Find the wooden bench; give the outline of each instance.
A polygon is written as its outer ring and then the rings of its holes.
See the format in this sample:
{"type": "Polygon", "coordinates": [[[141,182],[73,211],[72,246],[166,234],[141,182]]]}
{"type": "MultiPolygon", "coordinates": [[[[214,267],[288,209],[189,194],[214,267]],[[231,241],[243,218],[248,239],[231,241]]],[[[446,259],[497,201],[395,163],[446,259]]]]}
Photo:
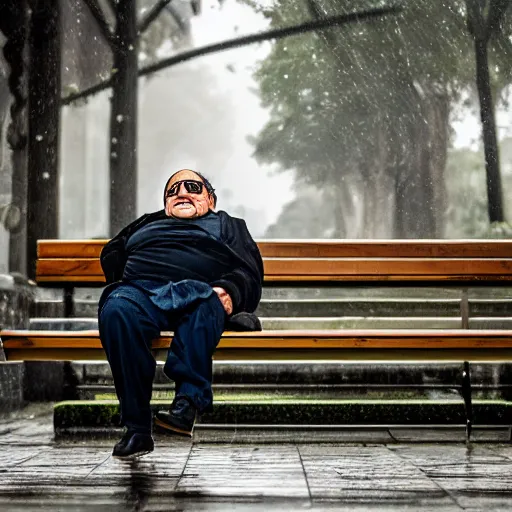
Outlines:
{"type": "MultiPolygon", "coordinates": [[[[468,326],[467,286],[512,286],[512,241],[422,241],[263,241],[258,243],[264,260],[265,286],[331,286],[336,285],[425,286],[460,287],[461,291],[461,315],[463,328],[468,326]]],[[[466,406],[468,437],[472,424],[470,361],[512,361],[512,330],[472,330],[465,328],[456,330],[285,330],[242,333],[225,332],[214,356],[218,360],[280,360],[407,361],[423,362],[450,361],[463,363],[461,377],[460,389],[466,406]]],[[[67,316],[73,316],[73,289],[77,286],[104,286],[104,281],[98,257],[106,241],[62,241],[48,240],[38,242],[37,281],[40,285],[64,287],[65,293],[65,311],[67,316]]],[[[0,335],[7,360],[74,360],[105,359],[97,331],[56,332],[52,331],[2,331],[0,335]]],[[[171,333],[162,333],[162,337],[152,342],[156,359],[164,359],[172,338],[171,333]]]]}

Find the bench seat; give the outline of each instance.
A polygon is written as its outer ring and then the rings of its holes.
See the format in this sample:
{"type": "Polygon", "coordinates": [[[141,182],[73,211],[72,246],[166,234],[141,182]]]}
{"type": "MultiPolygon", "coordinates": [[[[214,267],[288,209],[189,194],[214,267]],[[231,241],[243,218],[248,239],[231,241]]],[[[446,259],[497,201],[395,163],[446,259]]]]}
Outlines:
{"type": "MultiPolygon", "coordinates": [[[[325,287],[342,285],[458,287],[461,293],[460,308],[462,330],[393,329],[389,330],[275,330],[242,333],[225,332],[213,357],[218,360],[243,360],[388,361],[429,362],[448,361],[462,363],[460,391],[464,399],[469,440],[473,418],[471,393],[470,362],[491,361],[495,362],[512,361],[512,330],[469,330],[468,286],[512,286],[512,240],[464,240],[460,241],[432,240],[401,240],[353,241],[309,240],[305,241],[258,241],[263,260],[265,286],[325,287]]],[[[106,240],[83,240],[73,241],[43,240],[38,242],[36,281],[42,286],[56,286],[64,289],[64,311],[67,318],[74,317],[73,289],[80,285],[101,287],[105,285],[99,257],[106,240]]],[[[5,331],[0,332],[1,342],[7,361],[42,360],[92,360],[105,358],[97,330],[85,331],[5,331]]],[[[164,360],[172,339],[172,333],[165,332],[153,342],[152,349],[157,360],[164,360]]]]}

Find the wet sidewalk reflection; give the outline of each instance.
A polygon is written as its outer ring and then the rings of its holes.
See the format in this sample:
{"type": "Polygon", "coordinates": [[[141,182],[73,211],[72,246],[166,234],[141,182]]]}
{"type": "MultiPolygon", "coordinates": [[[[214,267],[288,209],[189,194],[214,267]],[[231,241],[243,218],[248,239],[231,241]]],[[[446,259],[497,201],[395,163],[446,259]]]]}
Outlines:
{"type": "Polygon", "coordinates": [[[193,444],[187,440],[157,437],[155,452],[130,463],[111,458],[113,439],[54,442],[50,411],[37,411],[31,414],[29,409],[23,416],[0,420],[0,510],[145,510],[229,510],[252,511],[285,510],[512,510],[512,446],[504,443],[473,444],[469,447],[462,443],[421,443],[268,444],[193,444]]]}

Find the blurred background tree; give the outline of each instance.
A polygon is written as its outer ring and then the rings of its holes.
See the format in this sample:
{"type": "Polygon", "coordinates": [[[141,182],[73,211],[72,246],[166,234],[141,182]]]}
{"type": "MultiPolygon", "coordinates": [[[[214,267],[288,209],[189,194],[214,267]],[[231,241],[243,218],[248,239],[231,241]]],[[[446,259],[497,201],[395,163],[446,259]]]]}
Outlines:
{"type": "Polygon", "coordinates": [[[191,0],[186,3],[180,2],[176,6],[169,0],[129,0],[118,2],[107,0],[82,0],[95,21],[111,62],[110,70],[102,73],[104,79],[111,79],[112,94],[110,124],[110,179],[112,184],[110,198],[110,235],[113,236],[136,217],[137,193],[137,150],[138,108],[137,104],[138,92],[139,63],[154,59],[161,47],[166,43],[172,46],[173,42],[188,34],[190,17],[200,12],[200,0],[191,0]]]}
{"type": "MultiPolygon", "coordinates": [[[[256,158],[265,163],[277,163],[282,171],[293,170],[298,182],[314,186],[327,199],[322,203],[332,202],[332,236],[343,238],[437,238],[445,235],[447,204],[445,172],[451,133],[449,121],[453,105],[466,93],[475,96],[475,55],[467,24],[466,6],[463,0],[408,2],[401,14],[376,22],[334,29],[313,35],[276,42],[267,58],[262,61],[256,73],[263,105],[271,110],[271,119],[254,140],[256,158]]],[[[367,0],[276,0],[265,8],[255,1],[252,5],[266,16],[271,26],[288,24],[312,16],[318,17],[374,7],[383,2],[367,0]]],[[[488,41],[490,81],[496,99],[511,81],[512,52],[510,47],[511,13],[507,12],[488,41]]],[[[303,200],[304,217],[312,211],[306,196],[303,200]]],[[[289,207],[296,207],[299,198],[289,207]]]]}

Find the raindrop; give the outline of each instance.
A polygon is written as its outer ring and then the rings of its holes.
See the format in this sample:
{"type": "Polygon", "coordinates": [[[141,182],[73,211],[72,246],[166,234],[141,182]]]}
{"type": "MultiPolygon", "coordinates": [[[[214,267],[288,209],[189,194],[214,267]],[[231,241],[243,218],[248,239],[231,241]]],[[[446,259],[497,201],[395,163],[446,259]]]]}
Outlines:
{"type": "Polygon", "coordinates": [[[283,75],[285,79],[288,79],[288,74],[285,74],[283,75]]]}
{"type": "Polygon", "coordinates": [[[35,137],[38,142],[42,141],[43,140],[43,136],[38,134],[39,135],[35,135],[37,136],[35,137]]]}
{"type": "Polygon", "coordinates": [[[130,44],[128,48],[130,50],[128,51],[133,51],[134,50],[134,46],[130,44]]]}
{"type": "Polygon", "coordinates": [[[50,176],[49,172],[46,171],[42,173],[42,178],[46,180],[47,180],[51,177],[50,176]]]}
{"type": "Polygon", "coordinates": [[[111,152],[111,157],[115,159],[116,157],[117,159],[117,153],[115,152],[111,152]]]}
{"type": "Polygon", "coordinates": [[[112,140],[112,144],[115,144],[113,145],[117,144],[118,141],[116,137],[113,137],[112,140]]]}
{"type": "Polygon", "coordinates": [[[116,116],[116,120],[119,124],[120,123],[122,122],[124,118],[122,114],[121,116],[120,114],[116,116]]]}

